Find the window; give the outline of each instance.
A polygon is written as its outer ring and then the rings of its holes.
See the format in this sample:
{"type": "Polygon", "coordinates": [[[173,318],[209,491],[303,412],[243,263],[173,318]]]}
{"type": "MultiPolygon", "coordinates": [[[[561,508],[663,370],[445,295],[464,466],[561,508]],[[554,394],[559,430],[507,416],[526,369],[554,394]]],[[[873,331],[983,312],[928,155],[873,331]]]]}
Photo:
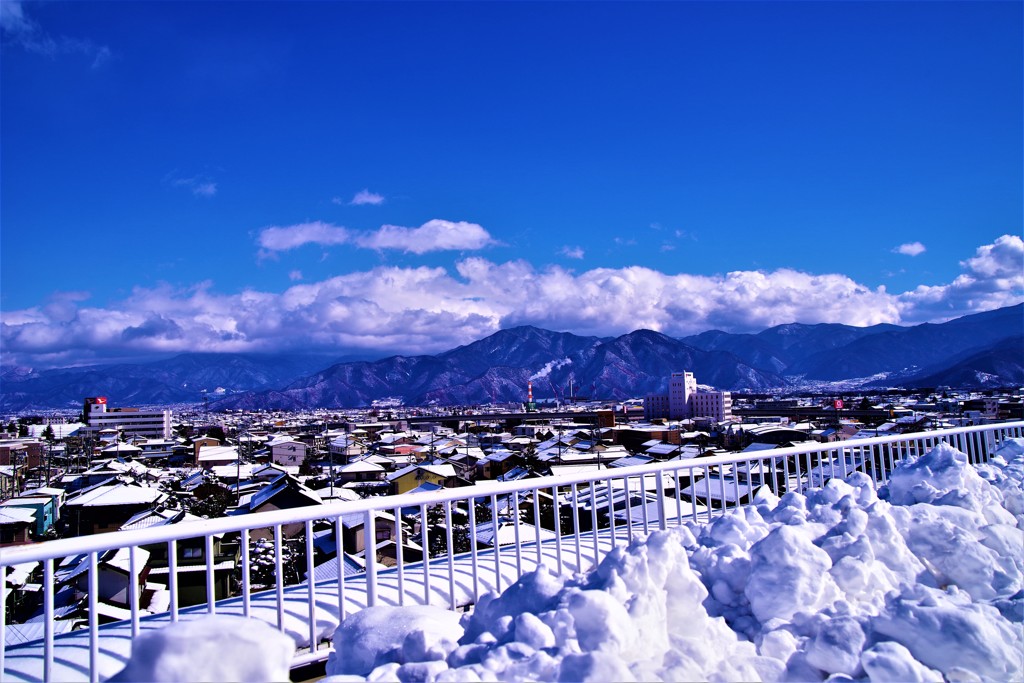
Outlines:
{"type": "Polygon", "coordinates": [[[203,547],[182,547],[182,559],[202,559],[203,555],[203,547]]]}

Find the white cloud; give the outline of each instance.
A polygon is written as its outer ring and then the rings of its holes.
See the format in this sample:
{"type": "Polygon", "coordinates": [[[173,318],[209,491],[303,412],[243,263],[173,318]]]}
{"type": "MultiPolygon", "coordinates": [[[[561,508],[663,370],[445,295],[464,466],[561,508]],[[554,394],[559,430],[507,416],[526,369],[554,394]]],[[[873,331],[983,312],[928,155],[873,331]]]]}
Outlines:
{"type": "Polygon", "coordinates": [[[438,219],[433,219],[416,228],[387,225],[382,226],[378,231],[359,235],[355,240],[358,245],[366,248],[381,249],[395,249],[417,254],[445,250],[477,250],[497,243],[484,228],[478,224],[460,221],[456,222],[438,219]]]}
{"type": "MultiPolygon", "coordinates": [[[[964,271],[948,285],[920,288],[899,294],[865,286],[841,274],[815,274],[786,269],[771,271],[737,271],[715,276],[664,273],[642,267],[592,269],[578,274],[557,266],[537,268],[522,259],[499,263],[475,256],[457,261],[454,273],[442,268],[383,266],[309,283],[297,283],[280,293],[247,290],[234,294],[216,294],[208,281],[184,290],[164,286],[134,290],[128,298],[104,307],[88,306],[86,293],[69,293],[55,297],[44,306],[1,313],[0,342],[5,361],[45,364],[95,355],[195,350],[212,351],[272,351],[293,349],[370,350],[386,353],[434,353],[473,341],[504,327],[525,323],[580,334],[615,335],[646,327],[678,337],[714,328],[737,332],[758,330],[781,323],[840,322],[855,325],[936,321],[1024,301],[1024,241],[1007,234],[960,263],[964,271]]],[[[313,240],[349,239],[344,229],[314,222],[262,235],[271,246],[284,249],[313,240]]]]}
{"type": "Polygon", "coordinates": [[[363,205],[381,205],[385,200],[385,196],[371,192],[367,189],[363,189],[355,194],[349,204],[358,206],[363,205]]]}
{"type": "Polygon", "coordinates": [[[194,195],[198,197],[210,198],[217,194],[217,183],[207,177],[202,175],[186,178],[176,177],[176,174],[173,172],[164,178],[165,180],[175,187],[187,189],[194,195]]]}
{"type": "Polygon", "coordinates": [[[583,259],[585,255],[585,251],[579,246],[569,246],[567,245],[562,247],[559,253],[569,258],[576,259],[583,259]]]}
{"type": "Polygon", "coordinates": [[[289,279],[292,281],[299,281],[303,279],[303,273],[299,270],[293,270],[289,272],[289,279]]]}
{"type": "Polygon", "coordinates": [[[453,250],[477,250],[497,243],[483,227],[473,223],[434,219],[417,228],[386,225],[375,231],[355,231],[339,226],[317,221],[289,226],[271,226],[261,230],[257,240],[262,249],[261,256],[266,258],[274,252],[290,250],[307,244],[330,246],[353,244],[359,247],[378,250],[391,249],[401,250],[407,253],[421,254],[434,251],[453,250]]]}
{"type": "Polygon", "coordinates": [[[340,245],[349,242],[352,234],[346,228],[318,221],[289,226],[273,226],[265,228],[259,233],[258,242],[263,249],[273,252],[290,250],[308,244],[316,244],[325,246],[340,245]]]}
{"type": "Polygon", "coordinates": [[[35,26],[24,14],[21,0],[4,0],[4,2],[0,2],[0,29],[12,36],[16,36],[31,32],[35,30],[35,26]]]}
{"type": "Polygon", "coordinates": [[[46,32],[40,25],[25,14],[24,3],[19,0],[3,0],[0,4],[0,28],[7,42],[18,46],[28,52],[53,59],[61,55],[79,55],[91,60],[91,67],[95,69],[100,67],[112,58],[112,51],[106,46],[97,44],[90,40],[60,35],[55,37],[46,32]]]}
{"type": "Polygon", "coordinates": [[[211,197],[215,195],[217,191],[217,186],[215,182],[197,182],[192,188],[193,195],[207,197],[211,197]]]}
{"type": "Polygon", "coordinates": [[[963,271],[951,284],[934,286],[921,286],[900,296],[901,319],[912,323],[947,320],[973,312],[993,309],[1018,303],[1024,296],[1024,240],[1018,235],[1003,235],[993,243],[979,247],[973,257],[959,263],[963,271]]]}
{"type": "Polygon", "coordinates": [[[911,243],[906,243],[892,249],[893,253],[911,256],[916,256],[926,251],[926,247],[920,242],[916,241],[911,243]]]}

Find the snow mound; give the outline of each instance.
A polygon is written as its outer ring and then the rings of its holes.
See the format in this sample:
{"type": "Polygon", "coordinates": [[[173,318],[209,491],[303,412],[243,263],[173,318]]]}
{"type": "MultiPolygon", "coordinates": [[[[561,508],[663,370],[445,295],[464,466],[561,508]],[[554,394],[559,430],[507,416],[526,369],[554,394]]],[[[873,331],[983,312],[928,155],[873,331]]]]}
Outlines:
{"type": "Polygon", "coordinates": [[[889,501],[895,505],[913,505],[917,503],[956,506],[984,514],[991,522],[1014,523],[1013,517],[1002,507],[1003,497],[998,489],[990,486],[974,468],[968,465],[967,456],[944,442],[922,457],[904,463],[893,472],[887,487],[889,501]]]}
{"type": "Polygon", "coordinates": [[[132,654],[125,668],[108,680],[117,683],[145,681],[156,683],[173,683],[190,680],[263,682],[288,680],[296,645],[291,638],[261,620],[227,615],[211,615],[194,620],[176,623],[158,630],[142,632],[132,643],[132,654]]]}
{"type": "Polygon", "coordinates": [[[361,610],[347,617],[335,632],[333,640],[334,650],[329,656],[325,669],[328,675],[366,675],[385,665],[445,660],[462,634],[458,614],[445,610],[422,606],[400,607],[375,606],[361,610]]]}
{"type": "Polygon", "coordinates": [[[1016,518],[1018,528],[1024,529],[1024,461],[1024,438],[1009,439],[1001,445],[995,452],[990,462],[977,468],[979,475],[992,484],[1002,493],[1004,500],[1004,507],[1016,518]]]}
{"type": "Polygon", "coordinates": [[[349,617],[338,629],[328,674],[358,673],[370,680],[431,681],[523,680],[593,681],[662,680],[744,680],[991,681],[1020,680],[1024,672],[1024,536],[1019,500],[1024,473],[1024,440],[1013,440],[988,465],[972,468],[963,454],[944,444],[914,461],[901,464],[877,493],[867,475],[855,474],[806,493],[762,497],[707,524],[659,532],[610,553],[593,572],[572,577],[557,576],[544,569],[525,575],[501,594],[488,594],[456,626],[453,614],[439,608],[374,608],[349,617]]]}

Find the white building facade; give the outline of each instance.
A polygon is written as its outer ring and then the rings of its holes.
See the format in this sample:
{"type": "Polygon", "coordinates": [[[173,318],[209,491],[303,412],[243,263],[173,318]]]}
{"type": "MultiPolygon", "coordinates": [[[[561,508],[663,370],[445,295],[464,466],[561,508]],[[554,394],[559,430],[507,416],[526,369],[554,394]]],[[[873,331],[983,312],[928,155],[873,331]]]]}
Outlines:
{"type": "Polygon", "coordinates": [[[168,439],[172,436],[171,423],[171,410],[145,410],[134,408],[109,408],[106,397],[90,397],[85,399],[83,411],[87,431],[95,433],[105,429],[116,429],[128,438],[134,436],[149,439],[168,439]]]}
{"type": "Polygon", "coordinates": [[[719,423],[732,418],[732,409],[731,393],[726,391],[699,391],[691,395],[691,417],[707,417],[719,423]]]}
{"type": "Polygon", "coordinates": [[[644,414],[646,420],[657,419],[679,420],[704,417],[719,421],[731,419],[731,393],[722,391],[706,391],[698,390],[696,379],[692,372],[677,372],[670,376],[668,394],[654,394],[646,396],[644,400],[644,414]]]}

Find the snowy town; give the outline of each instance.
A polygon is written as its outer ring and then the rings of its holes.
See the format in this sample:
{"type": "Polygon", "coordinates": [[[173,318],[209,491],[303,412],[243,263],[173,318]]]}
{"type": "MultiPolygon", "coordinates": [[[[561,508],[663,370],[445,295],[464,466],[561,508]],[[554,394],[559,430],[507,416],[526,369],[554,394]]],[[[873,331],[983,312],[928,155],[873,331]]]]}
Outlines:
{"type": "MultiPolygon", "coordinates": [[[[538,568],[545,564],[544,552],[575,540],[575,572],[586,568],[580,538],[590,533],[595,558],[599,545],[611,543],[680,521],[706,524],[728,510],[862,473],[875,478],[891,476],[899,448],[826,449],[850,443],[920,437],[932,432],[985,425],[1020,424],[1021,396],[956,394],[740,399],[698,384],[692,372],[678,372],[667,378],[668,393],[612,404],[584,399],[564,404],[537,405],[528,384],[522,404],[418,409],[387,401],[366,410],[295,413],[213,413],[199,404],[180,409],[120,407],[103,397],[85,397],[79,416],[12,416],[0,443],[0,547],[8,549],[135,530],[171,530],[175,542],[154,542],[4,566],[4,648],[14,653],[60,636],[112,624],[139,624],[140,619],[182,614],[244,597],[247,604],[262,592],[305,597],[310,586],[367,586],[368,573],[382,592],[387,574],[441,561],[451,567],[472,557],[473,590],[432,595],[428,570],[422,573],[426,605],[440,599],[458,612],[472,611],[481,593],[478,563],[488,551],[499,565],[502,547],[515,554],[519,572],[527,541],[536,548],[538,568]],[[197,524],[271,512],[298,513],[293,521],[232,532],[207,533],[197,524]],[[367,500],[390,501],[370,519],[361,507],[346,513],[344,505],[367,500]],[[629,473],[660,463],[668,469],[630,478],[629,473]]],[[[301,649],[315,672],[331,639],[314,619],[301,649]]],[[[519,579],[495,571],[494,589],[519,579]]],[[[405,587],[396,585],[395,604],[402,604],[405,587]]]]}

